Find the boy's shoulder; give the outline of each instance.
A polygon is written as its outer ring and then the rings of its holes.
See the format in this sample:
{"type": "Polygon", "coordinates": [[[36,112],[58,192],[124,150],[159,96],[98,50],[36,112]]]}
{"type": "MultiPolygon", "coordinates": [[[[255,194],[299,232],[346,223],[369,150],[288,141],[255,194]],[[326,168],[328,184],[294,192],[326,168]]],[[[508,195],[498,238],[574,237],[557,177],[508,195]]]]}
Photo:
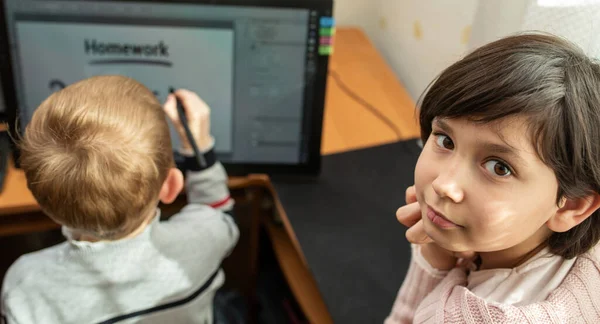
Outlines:
{"type": "Polygon", "coordinates": [[[215,209],[209,206],[200,204],[188,204],[166,221],[160,221],[160,227],[166,227],[177,232],[179,237],[184,236],[187,234],[197,239],[199,233],[204,232],[212,234],[218,234],[213,230],[224,225],[228,227],[235,223],[229,214],[215,209]]]}
{"type": "Polygon", "coordinates": [[[229,215],[223,212],[207,206],[198,204],[189,204],[183,208],[180,212],[174,215],[166,221],[162,221],[152,230],[153,242],[162,249],[174,255],[179,255],[186,259],[191,255],[205,254],[209,259],[216,258],[220,261],[233,247],[237,242],[239,235],[239,230],[233,218],[229,215]]]}
{"type": "Polygon", "coordinates": [[[67,243],[65,242],[46,248],[38,251],[25,254],[18,258],[9,268],[3,280],[2,293],[3,297],[11,292],[14,288],[32,287],[36,287],[45,274],[52,269],[53,265],[57,263],[60,257],[61,251],[67,243]]]}
{"type": "Polygon", "coordinates": [[[213,208],[207,205],[199,204],[194,204],[192,203],[185,206],[178,212],[171,217],[166,221],[161,221],[160,226],[172,227],[177,230],[182,234],[186,232],[197,232],[199,228],[211,228],[228,220],[232,217],[224,212],[213,208]]]}

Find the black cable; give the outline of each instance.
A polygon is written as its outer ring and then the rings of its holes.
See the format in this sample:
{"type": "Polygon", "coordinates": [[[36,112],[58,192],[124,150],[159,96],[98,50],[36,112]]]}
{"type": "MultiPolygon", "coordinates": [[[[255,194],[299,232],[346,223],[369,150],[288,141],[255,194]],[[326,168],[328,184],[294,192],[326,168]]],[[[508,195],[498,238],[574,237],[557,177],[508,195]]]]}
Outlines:
{"type": "Polygon", "coordinates": [[[350,97],[368,110],[376,117],[386,124],[396,135],[398,139],[402,138],[401,132],[397,126],[388,118],[372,105],[362,98],[348,87],[341,79],[339,75],[336,71],[330,70],[329,74],[336,82],[341,89],[350,97]]]}

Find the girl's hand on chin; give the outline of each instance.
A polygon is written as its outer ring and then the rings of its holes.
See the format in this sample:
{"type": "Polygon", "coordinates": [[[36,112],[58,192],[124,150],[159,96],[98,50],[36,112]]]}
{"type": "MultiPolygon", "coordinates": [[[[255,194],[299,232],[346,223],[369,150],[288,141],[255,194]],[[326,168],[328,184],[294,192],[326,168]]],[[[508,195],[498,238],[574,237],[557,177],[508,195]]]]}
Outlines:
{"type": "Polygon", "coordinates": [[[426,233],[423,226],[420,207],[417,201],[416,191],[414,186],[410,186],[406,191],[405,197],[406,205],[399,208],[396,213],[398,221],[409,228],[406,233],[407,240],[412,243],[421,245],[421,252],[423,256],[433,268],[440,270],[450,270],[458,265],[465,266],[473,263],[469,261],[474,260],[478,255],[474,252],[454,252],[444,249],[435,243],[426,233]]]}

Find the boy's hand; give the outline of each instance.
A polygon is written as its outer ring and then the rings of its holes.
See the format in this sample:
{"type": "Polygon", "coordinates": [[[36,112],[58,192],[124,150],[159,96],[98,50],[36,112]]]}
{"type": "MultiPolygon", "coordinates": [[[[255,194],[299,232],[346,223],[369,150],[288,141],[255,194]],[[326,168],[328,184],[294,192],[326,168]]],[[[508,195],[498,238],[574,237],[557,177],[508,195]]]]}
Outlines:
{"type": "Polygon", "coordinates": [[[179,99],[183,106],[190,130],[200,150],[204,153],[212,147],[214,140],[210,133],[210,108],[196,93],[184,89],[180,89],[169,95],[163,107],[166,114],[172,121],[178,133],[181,140],[182,149],[186,151],[192,151],[192,147],[189,142],[183,126],[178,115],[175,96],[179,99]]]}
{"type": "Polygon", "coordinates": [[[459,253],[455,253],[442,248],[435,243],[424,231],[420,207],[417,201],[416,191],[414,186],[410,186],[406,191],[405,197],[407,205],[399,208],[396,214],[398,221],[409,228],[406,233],[407,240],[414,244],[421,244],[421,253],[431,266],[439,270],[449,270],[455,267],[459,258],[470,259],[474,258],[475,254],[471,252],[459,253]]]}

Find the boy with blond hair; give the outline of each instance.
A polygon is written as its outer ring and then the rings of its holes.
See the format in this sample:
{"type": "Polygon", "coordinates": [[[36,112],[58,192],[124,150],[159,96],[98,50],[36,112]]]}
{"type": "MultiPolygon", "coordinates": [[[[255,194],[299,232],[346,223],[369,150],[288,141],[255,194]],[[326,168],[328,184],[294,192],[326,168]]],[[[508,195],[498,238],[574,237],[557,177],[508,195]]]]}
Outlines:
{"type": "Polygon", "coordinates": [[[28,186],[44,212],[61,226],[67,242],[20,257],[5,276],[2,293],[2,312],[6,323],[130,323],[142,320],[146,323],[213,323],[212,303],[215,292],[225,281],[220,263],[237,242],[239,232],[231,217],[226,214],[234,207],[227,186],[227,176],[222,166],[215,159],[210,131],[208,106],[193,92],[181,90],[169,96],[163,108],[152,92],[135,80],[120,76],[97,76],[76,83],[50,96],[36,110],[21,142],[21,164],[27,179],[28,186]],[[181,171],[175,167],[166,115],[172,120],[181,137],[183,154],[190,155],[190,147],[177,116],[175,95],[181,100],[194,136],[208,164],[205,168],[193,164],[194,159],[188,157],[189,170],[185,179],[181,171]],[[172,203],[184,188],[184,180],[189,204],[167,221],[160,222],[159,201],[166,204],[172,203]]]}

